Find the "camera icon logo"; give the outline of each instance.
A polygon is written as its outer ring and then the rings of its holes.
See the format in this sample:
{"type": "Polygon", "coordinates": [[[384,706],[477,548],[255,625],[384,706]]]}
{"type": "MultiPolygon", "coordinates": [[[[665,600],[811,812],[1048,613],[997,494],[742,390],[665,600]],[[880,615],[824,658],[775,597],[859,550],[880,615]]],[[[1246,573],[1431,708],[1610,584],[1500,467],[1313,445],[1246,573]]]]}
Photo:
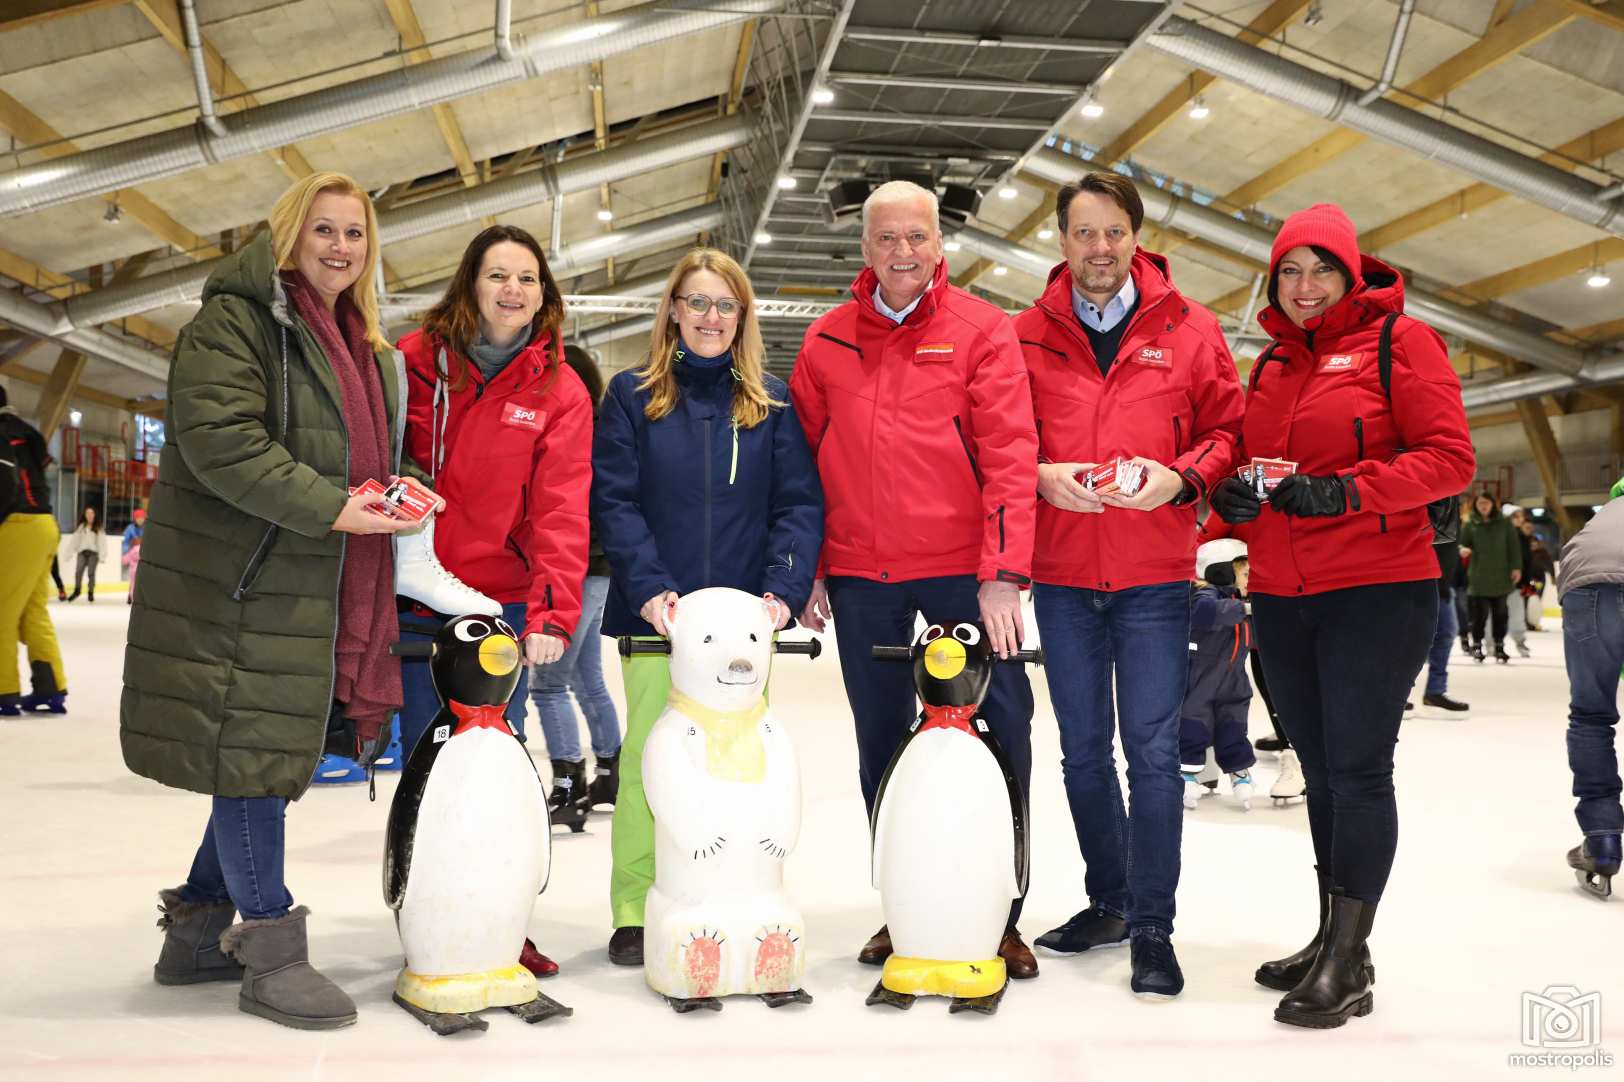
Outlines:
{"type": "Polygon", "coordinates": [[[1596,1046],[1601,1041],[1600,992],[1580,993],[1578,988],[1568,985],[1550,985],[1541,992],[1522,992],[1522,1046],[1549,1049],[1575,1049],[1596,1046]]]}

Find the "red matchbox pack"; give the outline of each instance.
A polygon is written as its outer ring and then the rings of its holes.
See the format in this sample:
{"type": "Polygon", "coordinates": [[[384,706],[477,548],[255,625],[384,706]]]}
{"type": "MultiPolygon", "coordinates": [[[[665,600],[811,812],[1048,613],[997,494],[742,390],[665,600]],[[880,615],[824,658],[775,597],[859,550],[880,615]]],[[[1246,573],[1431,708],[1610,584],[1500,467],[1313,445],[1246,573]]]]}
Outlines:
{"type": "Polygon", "coordinates": [[[1285,477],[1293,475],[1297,469],[1297,464],[1293,461],[1264,458],[1254,458],[1249,465],[1240,467],[1237,471],[1237,476],[1261,497],[1273,491],[1285,477]]]}
{"type": "Polygon", "coordinates": [[[413,522],[421,522],[433,511],[439,499],[416,480],[409,477],[402,477],[386,486],[376,479],[370,478],[357,487],[350,490],[350,495],[368,495],[381,493],[385,497],[384,501],[373,505],[371,509],[395,519],[413,522]]]}

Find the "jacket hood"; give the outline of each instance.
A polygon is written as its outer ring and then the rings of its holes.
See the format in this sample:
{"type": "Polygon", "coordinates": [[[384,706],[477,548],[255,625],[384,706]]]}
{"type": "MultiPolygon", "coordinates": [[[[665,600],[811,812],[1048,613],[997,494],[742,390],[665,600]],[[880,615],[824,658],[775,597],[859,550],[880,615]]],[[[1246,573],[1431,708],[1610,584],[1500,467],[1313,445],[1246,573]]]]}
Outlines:
{"type": "Polygon", "coordinates": [[[256,302],[269,309],[279,323],[292,326],[285,290],[278,274],[272,249],[270,232],[266,229],[241,249],[229,255],[210,273],[203,290],[202,299],[205,304],[215,295],[240,296],[256,302]]]}
{"type": "Polygon", "coordinates": [[[1257,317],[1259,325],[1278,341],[1304,342],[1308,333],[1337,335],[1359,326],[1382,319],[1390,313],[1404,311],[1404,286],[1402,276],[1396,269],[1371,255],[1362,254],[1360,258],[1361,284],[1349,292],[1322,315],[1309,320],[1307,327],[1297,327],[1275,303],[1270,303],[1257,317]]]}

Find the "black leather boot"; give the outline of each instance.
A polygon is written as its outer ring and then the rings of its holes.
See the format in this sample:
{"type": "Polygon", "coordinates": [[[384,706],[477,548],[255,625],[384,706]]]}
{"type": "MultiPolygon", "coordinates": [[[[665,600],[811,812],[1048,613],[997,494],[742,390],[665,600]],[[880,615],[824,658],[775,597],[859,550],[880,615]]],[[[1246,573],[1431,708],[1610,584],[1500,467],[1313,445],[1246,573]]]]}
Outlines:
{"type": "MultiPolygon", "coordinates": [[[[1334,885],[1330,877],[1316,866],[1319,891],[1319,921],[1314,936],[1304,948],[1284,958],[1263,963],[1255,972],[1255,980],[1264,987],[1283,992],[1291,992],[1309,972],[1320,949],[1329,913],[1330,898],[1334,885]]],[[[1367,948],[1362,948],[1361,959],[1363,963],[1367,982],[1374,985],[1374,970],[1367,948]]]]}
{"type": "Polygon", "coordinates": [[[1274,1013],[1276,1021],[1301,1027],[1323,1029],[1341,1027],[1349,1018],[1369,1015],[1373,1009],[1373,992],[1361,960],[1374,920],[1377,905],[1335,893],[1330,896],[1330,911],[1321,949],[1308,973],[1300,984],[1281,1000],[1274,1013]]]}

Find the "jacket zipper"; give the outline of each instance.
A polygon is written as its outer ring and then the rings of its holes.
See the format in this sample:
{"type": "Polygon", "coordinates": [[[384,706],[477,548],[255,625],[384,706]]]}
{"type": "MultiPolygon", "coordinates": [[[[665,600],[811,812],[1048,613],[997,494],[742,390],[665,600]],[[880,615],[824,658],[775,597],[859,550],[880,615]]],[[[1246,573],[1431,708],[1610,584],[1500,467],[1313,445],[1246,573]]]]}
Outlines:
{"type": "Polygon", "coordinates": [[[1005,510],[1004,506],[1000,505],[997,510],[999,537],[999,553],[1005,552],[1005,524],[1004,520],[1005,510]]]}
{"type": "Polygon", "coordinates": [[[1357,456],[1355,461],[1362,461],[1365,457],[1365,447],[1363,421],[1361,416],[1353,419],[1353,427],[1356,440],[1357,456]]]}
{"type": "Polygon", "coordinates": [[[1175,414],[1172,419],[1175,442],[1174,452],[1176,456],[1181,453],[1182,439],[1181,418],[1175,414]]]}
{"type": "Polygon", "coordinates": [[[702,585],[709,586],[712,580],[711,564],[712,560],[711,547],[712,513],[712,472],[711,419],[707,418],[703,420],[706,451],[705,456],[704,550],[703,576],[702,585]]]}
{"type": "Polygon", "coordinates": [[[730,487],[735,484],[738,461],[739,446],[738,423],[734,420],[731,426],[732,440],[731,459],[728,483],[730,487]]]}
{"type": "Polygon", "coordinates": [[[963,430],[961,418],[955,414],[953,418],[953,424],[978,484],[982,481],[981,473],[973,453],[963,430]]]}

